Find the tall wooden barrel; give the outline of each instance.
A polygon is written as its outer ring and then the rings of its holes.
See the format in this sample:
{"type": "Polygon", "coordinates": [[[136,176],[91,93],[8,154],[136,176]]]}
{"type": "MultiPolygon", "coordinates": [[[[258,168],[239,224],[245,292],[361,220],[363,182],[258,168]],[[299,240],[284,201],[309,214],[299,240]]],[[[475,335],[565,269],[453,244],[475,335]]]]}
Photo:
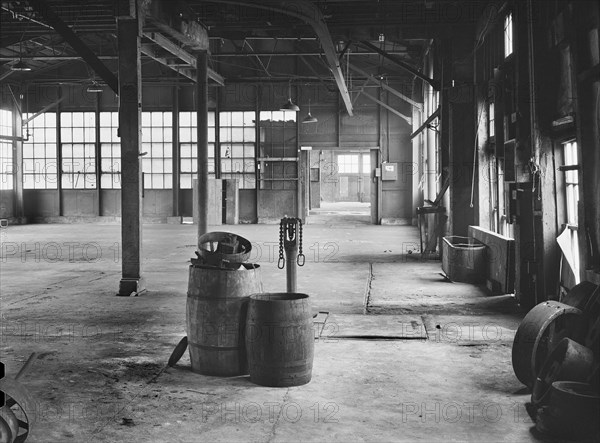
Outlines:
{"type": "Polygon", "coordinates": [[[314,354],[314,338],[312,314],[308,295],[299,293],[263,293],[251,295],[248,308],[245,337],[250,377],[251,381],[259,385],[277,387],[296,386],[308,383],[311,379],[314,354]]]}
{"type": "Polygon", "coordinates": [[[238,270],[198,265],[190,265],[186,311],[188,343],[192,368],[192,371],[206,375],[230,376],[248,374],[244,335],[246,314],[249,296],[254,293],[262,291],[262,283],[259,265],[243,263],[238,270]]]}

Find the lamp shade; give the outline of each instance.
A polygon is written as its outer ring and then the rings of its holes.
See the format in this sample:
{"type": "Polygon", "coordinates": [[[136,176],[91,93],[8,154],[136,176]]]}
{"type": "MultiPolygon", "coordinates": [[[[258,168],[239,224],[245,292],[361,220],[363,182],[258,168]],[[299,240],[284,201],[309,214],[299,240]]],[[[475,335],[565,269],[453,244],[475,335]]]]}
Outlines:
{"type": "Polygon", "coordinates": [[[318,119],[316,117],[312,116],[310,112],[309,112],[307,116],[302,120],[302,123],[314,123],[318,122],[318,119]]]}
{"type": "Polygon", "coordinates": [[[293,103],[291,98],[289,98],[287,102],[283,105],[281,106],[280,110],[283,111],[291,111],[298,112],[300,109],[297,105],[293,103]]]}
{"type": "Polygon", "coordinates": [[[103,87],[96,83],[91,83],[86,89],[87,92],[90,93],[99,93],[103,92],[103,87]]]}
{"type": "Polygon", "coordinates": [[[21,71],[19,72],[31,71],[31,67],[26,64],[21,58],[18,62],[13,65],[12,65],[10,69],[13,71],[21,71]]]}

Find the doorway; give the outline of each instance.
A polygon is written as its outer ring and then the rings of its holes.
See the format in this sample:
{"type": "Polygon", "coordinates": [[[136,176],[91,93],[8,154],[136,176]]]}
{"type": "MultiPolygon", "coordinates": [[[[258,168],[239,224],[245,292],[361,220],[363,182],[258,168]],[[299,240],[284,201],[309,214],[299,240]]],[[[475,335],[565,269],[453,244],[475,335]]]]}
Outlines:
{"type": "Polygon", "coordinates": [[[366,149],[326,150],[318,151],[311,156],[310,205],[310,216],[311,222],[318,223],[322,222],[329,223],[334,221],[355,222],[369,224],[377,222],[373,214],[377,206],[377,183],[375,179],[374,169],[377,162],[377,150],[366,149]]]}

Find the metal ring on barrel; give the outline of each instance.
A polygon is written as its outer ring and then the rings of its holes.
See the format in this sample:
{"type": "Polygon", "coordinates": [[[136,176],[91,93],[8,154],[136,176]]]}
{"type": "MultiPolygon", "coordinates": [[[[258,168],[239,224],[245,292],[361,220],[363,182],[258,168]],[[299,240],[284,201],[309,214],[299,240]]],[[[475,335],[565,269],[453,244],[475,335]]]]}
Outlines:
{"type": "Polygon", "coordinates": [[[583,333],[577,329],[581,327],[582,312],[578,309],[555,301],[547,301],[537,305],[529,311],[519,326],[515,335],[512,350],[512,363],[515,374],[520,381],[531,388],[542,365],[550,352],[561,339],[566,337],[576,338],[583,333]]]}
{"type": "Polygon", "coordinates": [[[224,268],[237,268],[242,263],[248,260],[251,252],[252,246],[250,241],[236,234],[228,232],[215,231],[204,234],[200,237],[198,242],[200,246],[196,253],[203,263],[202,264],[224,268]],[[208,248],[204,247],[209,244],[208,248]]]}

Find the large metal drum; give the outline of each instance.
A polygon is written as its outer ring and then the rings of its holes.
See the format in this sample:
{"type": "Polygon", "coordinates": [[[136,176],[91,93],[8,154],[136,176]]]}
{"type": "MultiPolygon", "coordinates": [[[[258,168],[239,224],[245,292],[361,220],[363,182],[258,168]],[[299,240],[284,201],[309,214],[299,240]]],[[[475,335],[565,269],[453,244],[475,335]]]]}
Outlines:
{"type": "Polygon", "coordinates": [[[576,338],[583,333],[581,329],[582,312],[578,309],[555,301],[548,301],[539,304],[529,311],[519,326],[515,335],[512,350],[512,363],[515,374],[520,381],[531,388],[537,376],[548,355],[561,339],[566,337],[576,338]]]}

